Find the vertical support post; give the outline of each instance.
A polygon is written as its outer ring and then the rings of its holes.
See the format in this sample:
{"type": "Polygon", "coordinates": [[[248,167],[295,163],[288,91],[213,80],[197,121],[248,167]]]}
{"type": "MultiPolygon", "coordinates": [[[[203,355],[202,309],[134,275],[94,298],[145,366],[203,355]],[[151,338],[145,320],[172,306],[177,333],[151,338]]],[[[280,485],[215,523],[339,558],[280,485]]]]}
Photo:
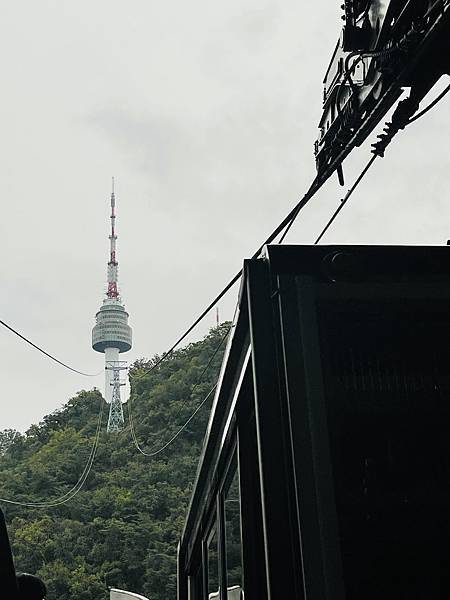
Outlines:
{"type": "Polygon", "coordinates": [[[184,556],[181,555],[181,546],[179,542],[177,550],[177,600],[188,600],[188,584],[187,577],[186,573],[184,569],[184,556]]]}
{"type": "Polygon", "coordinates": [[[286,435],[286,422],[280,390],[271,295],[271,289],[267,262],[261,260],[245,261],[248,297],[255,407],[262,505],[266,571],[267,594],[268,600],[278,600],[281,594],[287,598],[303,599],[298,542],[298,526],[292,506],[292,477],[290,459],[290,449],[286,435]]]}
{"type": "Polygon", "coordinates": [[[17,586],[16,574],[11,550],[4,516],[2,511],[0,509],[0,563],[2,567],[1,595],[10,600],[19,600],[19,594],[17,586]]]}
{"type": "Polygon", "coordinates": [[[260,496],[260,488],[259,467],[255,419],[252,408],[250,414],[240,414],[238,421],[238,447],[241,513],[243,577],[243,587],[246,600],[267,600],[267,590],[266,586],[264,540],[262,525],[262,514],[260,496]]]}
{"type": "Polygon", "coordinates": [[[338,536],[338,529],[329,444],[318,327],[316,309],[314,283],[312,278],[305,276],[298,278],[279,276],[279,312],[287,399],[291,430],[298,516],[301,534],[302,556],[306,596],[321,600],[342,600],[345,596],[338,536]]]}
{"type": "Polygon", "coordinates": [[[217,525],[218,547],[218,566],[219,596],[220,600],[227,600],[227,582],[226,559],[225,528],[224,500],[222,491],[220,491],[217,496],[216,506],[217,514],[217,525]]]}

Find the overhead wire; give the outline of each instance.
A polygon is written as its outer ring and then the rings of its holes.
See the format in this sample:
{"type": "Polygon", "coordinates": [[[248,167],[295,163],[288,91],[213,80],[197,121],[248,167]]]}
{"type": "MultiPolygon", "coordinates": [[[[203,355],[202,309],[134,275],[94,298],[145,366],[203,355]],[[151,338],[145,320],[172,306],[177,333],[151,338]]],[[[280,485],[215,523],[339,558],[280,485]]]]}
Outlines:
{"type": "Polygon", "coordinates": [[[89,475],[95,460],[96,453],[98,446],[100,433],[102,425],[104,406],[104,401],[102,397],[100,403],[100,407],[96,430],[94,439],[89,456],[83,471],[75,485],[63,495],[58,497],[51,501],[45,501],[33,502],[13,500],[0,497],[0,503],[5,503],[13,505],[35,508],[50,508],[62,505],[73,499],[82,489],[89,475]]]}
{"type": "MultiPolygon", "coordinates": [[[[257,258],[260,254],[265,245],[272,243],[282,233],[279,243],[283,242],[300,212],[311,198],[317,193],[326,179],[316,176],[308,190],[301,199],[275,229],[258,248],[251,257],[251,259],[257,258]]],[[[134,377],[137,378],[142,377],[156,369],[165,360],[170,356],[179,345],[203,319],[210,311],[235,284],[240,278],[243,270],[239,270],[223,289],[209,304],[193,323],[155,363],[150,368],[134,377]]],[[[345,78],[351,76],[351,72],[355,67],[359,60],[365,57],[377,57],[400,51],[401,47],[394,47],[389,49],[376,52],[366,52],[360,55],[358,59],[351,66],[348,66],[345,74],[345,78]]],[[[409,120],[410,123],[419,118],[437,104],[450,90],[449,85],[429,106],[416,116],[409,120]]],[[[327,230],[342,208],[342,204],[327,225],[327,230]]],[[[367,167],[364,168],[362,176],[366,173],[367,167]]],[[[374,159],[371,159],[369,169],[374,159]]],[[[349,55],[347,60],[353,57],[349,55]]],[[[344,204],[349,199],[346,198],[344,204]]],[[[357,179],[359,184],[360,178],[357,179]]]]}
{"type": "MultiPolygon", "coordinates": [[[[316,177],[307,192],[282,222],[272,233],[253,255],[252,259],[257,258],[265,245],[271,243],[281,232],[282,235],[278,243],[282,243],[301,210],[321,186],[317,177],[316,177]]],[[[130,380],[138,379],[150,373],[158,367],[163,361],[171,355],[179,344],[206,315],[234,284],[241,277],[242,271],[240,271],[227,285],[207,308],[176,342],[172,346],[169,351],[161,357],[149,368],[135,376],[130,375],[130,380]]],[[[135,446],[140,453],[145,456],[150,457],[156,456],[168,447],[181,433],[198,412],[214,390],[216,386],[214,386],[194,412],[170,440],[157,450],[153,452],[145,452],[141,447],[138,441],[134,425],[132,410],[132,393],[128,401],[128,412],[131,435],[135,446]]],[[[315,243],[317,244],[336,217],[372,164],[376,156],[374,155],[355,182],[341,203],[341,205],[330,220],[326,227],[315,243]]],[[[223,337],[219,345],[214,352],[199,378],[190,395],[190,398],[194,391],[201,381],[204,375],[209,368],[222,343],[229,333],[231,327],[223,337]]]]}
{"type": "Polygon", "coordinates": [[[52,501],[33,502],[19,501],[15,501],[8,499],[0,498],[0,502],[16,505],[39,508],[48,508],[58,506],[64,504],[75,497],[83,487],[89,475],[93,465],[98,445],[103,413],[103,400],[98,422],[95,437],[88,460],[80,477],[77,482],[68,492],[52,501]]]}
{"type": "Polygon", "coordinates": [[[407,125],[408,125],[419,119],[435,106],[438,102],[440,102],[449,91],[450,93],[450,83],[429,105],[408,120],[407,125]]]}
{"type": "Polygon", "coordinates": [[[364,168],[352,186],[348,191],[344,198],[341,200],[340,204],[331,217],[315,241],[313,245],[317,245],[332,224],[351,196],[358,185],[370,168],[374,162],[378,155],[374,154],[364,168]]]}
{"type": "MultiPolygon", "coordinates": [[[[94,462],[99,440],[104,406],[102,398],[95,437],[88,460],[82,473],[76,484],[62,496],[50,502],[24,502],[0,498],[0,502],[16,505],[41,508],[58,506],[71,500],[80,492],[90,473],[94,462]]],[[[251,258],[254,259],[258,257],[265,245],[270,244],[282,232],[279,244],[283,242],[301,210],[320,188],[323,183],[316,177],[307,192],[303,197],[256,251],[251,258]]],[[[239,271],[210,303],[191,325],[175,342],[148,370],[131,377],[137,379],[150,373],[172,354],[179,345],[241,277],[243,271],[239,271]]],[[[132,410],[132,395],[129,400],[129,417],[130,429],[134,443],[139,452],[145,456],[152,457],[161,453],[179,436],[203,406],[217,387],[216,383],[188,419],[166,443],[155,451],[146,452],[140,447],[135,431],[132,410]]],[[[353,184],[315,241],[315,245],[319,243],[349,199],[378,156],[374,154],[353,184]]],[[[0,324],[47,357],[67,369],[83,376],[92,377],[98,376],[101,372],[93,374],[84,372],[74,368],[43,349],[2,320],[0,324]]],[[[409,120],[408,125],[422,117],[438,103],[450,90],[449,84],[429,105],[409,120]]],[[[230,331],[230,327],[222,338],[189,395],[191,397],[211,365],[220,348],[230,331]]],[[[349,55],[346,60],[346,74],[352,87],[351,72],[363,55],[348,69],[349,55]]],[[[375,56],[384,53],[371,53],[375,56]]],[[[186,399],[181,406],[187,404],[186,399]]]]}
{"type": "MultiPolygon", "coordinates": [[[[241,277],[242,271],[240,269],[226,285],[218,295],[214,298],[197,318],[161,357],[148,369],[131,378],[136,379],[141,378],[155,370],[165,360],[169,358],[180,344],[193,330],[236,283],[241,277]]],[[[307,203],[315,194],[323,184],[316,175],[316,177],[309,189],[301,199],[281,222],[264,241],[254,253],[250,259],[256,259],[261,253],[264,247],[274,241],[284,230],[298,214],[307,203]]]]}
{"type": "MultiPolygon", "coordinates": [[[[295,221],[299,213],[320,188],[323,182],[316,177],[307,192],[290,212],[254,253],[251,258],[254,259],[258,257],[265,245],[270,244],[282,232],[279,244],[283,242],[295,221]]],[[[134,379],[138,379],[150,373],[172,354],[179,345],[203,319],[228,291],[232,288],[242,275],[241,269],[210,303],[191,325],[151,367],[138,375],[130,376],[134,379]]],[[[130,430],[137,449],[146,456],[154,456],[161,452],[173,442],[197,413],[204,404],[214,390],[215,386],[185,423],[169,441],[156,451],[151,453],[145,453],[140,447],[136,436],[131,409],[132,400],[130,395],[129,408],[130,430]]],[[[378,155],[374,154],[362,171],[327,223],[314,243],[318,244],[349,199],[358,185],[372,165],[378,155]]],[[[73,368],[61,361],[38,346],[0,319],[0,324],[8,329],[36,349],[57,363],[72,371],[85,376],[96,376],[101,373],[93,374],[88,374],[73,368]]],[[[408,121],[409,124],[420,118],[435,106],[450,90],[450,84],[424,109],[408,121]]],[[[221,342],[209,361],[192,391],[191,395],[199,384],[203,376],[207,371],[219,348],[230,331],[227,331],[221,342]]],[[[22,505],[33,506],[38,504],[22,503],[22,505]]],[[[0,501],[8,502],[8,500],[0,499],[0,501]]],[[[95,455],[96,447],[93,451],[95,455]]]]}
{"type": "MultiPolygon", "coordinates": [[[[270,244],[282,232],[281,238],[278,243],[282,244],[301,210],[320,188],[322,183],[316,176],[307,192],[290,212],[254,253],[251,258],[254,259],[258,257],[265,245],[270,244]]],[[[204,318],[210,311],[235,284],[243,274],[241,269],[228,283],[188,328],[160,358],[148,369],[130,378],[139,379],[155,370],[163,361],[170,357],[180,344],[204,318]]],[[[131,395],[129,402],[129,411],[130,429],[136,446],[141,453],[147,456],[154,456],[161,452],[173,442],[197,413],[204,404],[216,387],[215,385],[187,421],[167,443],[155,452],[145,453],[140,447],[136,436],[131,409],[131,395]]],[[[377,157],[376,153],[366,165],[321,232],[314,244],[318,244],[345,205],[348,200],[377,157]]],[[[70,366],[44,350],[0,319],[0,324],[53,361],[70,370],[81,375],[91,377],[99,375],[101,371],[95,374],[88,374],[70,366]]],[[[408,121],[409,124],[420,118],[435,106],[450,90],[450,84],[424,109],[408,121]]],[[[228,330],[201,375],[199,380],[191,392],[191,396],[199,384],[224,340],[228,334],[228,330]]],[[[0,498],[0,501],[29,506],[43,506],[43,503],[20,503],[0,498]]],[[[78,494],[77,486],[81,481],[81,487],[85,482],[84,471],[79,481],[66,495],[70,495],[73,489],[78,494]]],[[[95,454],[98,441],[98,434],[91,453],[93,459],[95,454]]],[[[91,456],[85,468],[88,476],[93,460],[90,465],[91,456]]],[[[349,75],[355,64],[351,68],[346,70],[349,75]]],[[[371,53],[375,56],[384,54],[380,53],[371,53]]],[[[46,507],[51,504],[45,503],[46,507]]]]}
{"type": "Polygon", "coordinates": [[[169,440],[161,447],[155,451],[148,453],[143,450],[140,446],[136,436],[132,414],[131,407],[131,395],[129,401],[129,413],[130,427],[132,434],[133,440],[136,447],[141,454],[147,457],[153,457],[163,452],[168,446],[172,444],[175,440],[182,432],[192,420],[210,397],[215,390],[217,386],[217,381],[199,405],[187,420],[169,440]]]}
{"type": "MultiPolygon", "coordinates": [[[[375,153],[368,162],[350,189],[341,201],[340,204],[331,217],[315,241],[314,245],[318,244],[343,208],[358,185],[372,165],[377,157],[383,155],[375,153]]],[[[428,112],[442,100],[446,94],[450,92],[450,83],[428,106],[408,120],[407,126],[420,118],[428,112]]],[[[297,217],[299,210],[287,227],[280,240],[279,243],[282,243],[297,217]]]]}
{"type": "MultiPolygon", "coordinates": [[[[282,243],[303,207],[316,191],[317,177],[302,199],[282,222],[283,228],[277,227],[265,243],[255,253],[252,258],[257,258],[264,246],[272,241],[282,231],[282,235],[278,243],[282,243]]],[[[185,423],[170,440],[157,450],[149,453],[144,451],[139,444],[134,427],[134,422],[132,412],[132,393],[128,401],[128,411],[131,435],[134,443],[139,452],[145,456],[150,457],[156,456],[170,445],[180,434],[201,408],[214,390],[215,386],[188,419],[185,423]]],[[[348,192],[320,235],[314,243],[317,244],[331,225],[337,216],[375,160],[378,155],[373,155],[348,192]]],[[[190,398],[209,368],[222,343],[228,335],[231,328],[229,328],[211,357],[199,378],[190,395],[190,398]]],[[[168,355],[173,352],[177,344],[174,344],[169,352],[165,354],[159,359],[147,370],[135,377],[130,376],[130,379],[137,379],[148,374],[158,367],[168,355]]],[[[212,303],[180,339],[184,339],[196,325],[213,307],[215,303],[212,303]]],[[[222,291],[217,298],[221,298],[240,277],[242,272],[241,270],[226,287],[222,291]]],[[[183,402],[184,407],[187,401],[183,402]]]]}
{"type": "Polygon", "coordinates": [[[102,370],[97,373],[93,374],[84,372],[74,368],[60,360],[56,357],[46,351],[38,345],[33,342],[4,321],[0,319],[0,325],[1,325],[10,331],[28,344],[53,361],[71,371],[83,376],[90,377],[95,377],[101,374],[102,370]]]}
{"type": "MultiPolygon", "coordinates": [[[[282,232],[279,244],[283,242],[301,210],[322,185],[316,177],[307,192],[297,204],[257,250],[253,255],[251,259],[258,258],[264,246],[270,243],[282,232]]],[[[199,316],[194,322],[158,360],[148,369],[137,375],[129,377],[133,379],[138,379],[150,373],[172,354],[179,345],[241,277],[243,271],[239,271],[199,316]]],[[[204,399],[188,419],[168,441],[157,450],[149,453],[144,451],[140,446],[135,431],[132,410],[132,397],[130,394],[129,405],[129,419],[130,429],[135,446],[141,454],[149,457],[156,456],[168,447],[181,433],[195,416],[216,388],[217,383],[208,393],[204,399]]],[[[378,154],[374,154],[353,184],[313,244],[318,244],[330,227],[376,159],[378,154]]],[[[45,351],[23,336],[1,320],[0,323],[41,352],[56,362],[69,369],[83,375],[88,375],[71,367],[45,351]]],[[[208,362],[191,392],[190,397],[201,382],[223,342],[228,335],[231,328],[229,328],[208,362]]],[[[421,117],[438,103],[450,90],[450,84],[438,96],[432,103],[408,122],[410,123],[421,117]]],[[[77,487],[79,483],[83,485],[92,465],[93,459],[91,464],[86,466],[87,473],[84,479],[84,471],[79,481],[66,495],[70,496],[64,502],[71,498],[70,494],[73,490],[78,493],[77,487]]],[[[43,503],[21,503],[10,501],[8,502],[29,506],[43,506],[43,503]]],[[[92,457],[94,457],[98,440],[98,435],[92,451],[92,457]]],[[[9,500],[1,499],[4,503],[9,500]]],[[[187,400],[185,400],[182,407],[186,404],[187,400]]]]}
{"type": "MultiPolygon", "coordinates": [[[[134,444],[140,453],[148,457],[152,457],[157,455],[167,448],[182,432],[199,411],[216,388],[217,384],[216,383],[213,387],[188,419],[166,443],[156,451],[146,452],[142,449],[138,441],[134,425],[134,421],[132,411],[132,393],[128,401],[128,414],[131,434],[134,444]]],[[[232,325],[226,329],[226,330],[204,368],[198,378],[190,393],[181,404],[180,409],[182,409],[187,403],[188,399],[191,399],[196,389],[202,382],[205,375],[211,366],[220,349],[230,333],[232,329],[232,325]]],[[[236,315],[237,306],[235,312],[236,315]]]]}
{"type": "MultiPolygon", "coordinates": [[[[144,451],[139,444],[136,434],[132,412],[132,396],[131,394],[128,403],[128,410],[130,429],[134,444],[141,454],[148,457],[153,457],[165,450],[181,433],[195,416],[214,390],[216,386],[214,386],[194,412],[172,438],[159,449],[149,453],[144,451]]],[[[332,224],[376,159],[378,155],[374,154],[359,175],[322,231],[314,243],[315,245],[319,243],[323,236],[332,224]]],[[[317,178],[302,199],[289,214],[289,221],[286,217],[283,222],[285,228],[278,243],[282,243],[301,210],[310,198],[309,194],[314,190],[317,178]]],[[[211,357],[199,378],[190,395],[191,396],[210,366],[222,343],[229,333],[231,327],[223,337],[219,345],[211,357]]],[[[143,375],[147,374],[154,370],[168,356],[165,354],[149,369],[144,371],[143,375]]],[[[272,241],[280,232],[280,225],[270,237],[272,241]]],[[[251,257],[256,259],[263,247],[262,245],[259,250],[251,257]]],[[[242,275],[240,271],[237,277],[238,279],[242,275]]],[[[228,285],[224,290],[228,291],[228,285]]],[[[210,308],[214,307],[213,303],[210,308]]]]}

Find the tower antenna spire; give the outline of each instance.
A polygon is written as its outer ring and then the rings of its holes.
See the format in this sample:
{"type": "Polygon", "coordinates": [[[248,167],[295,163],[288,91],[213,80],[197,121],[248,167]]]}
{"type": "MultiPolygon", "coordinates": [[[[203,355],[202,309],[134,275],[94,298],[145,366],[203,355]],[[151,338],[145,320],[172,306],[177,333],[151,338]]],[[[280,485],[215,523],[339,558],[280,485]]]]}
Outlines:
{"type": "Polygon", "coordinates": [[[111,221],[111,233],[109,237],[110,241],[110,259],[108,263],[108,284],[107,297],[113,299],[119,299],[118,288],[118,264],[116,256],[116,243],[117,237],[115,227],[116,216],[115,213],[115,203],[114,180],[114,176],[112,179],[111,206],[111,213],[110,217],[111,221]]]}

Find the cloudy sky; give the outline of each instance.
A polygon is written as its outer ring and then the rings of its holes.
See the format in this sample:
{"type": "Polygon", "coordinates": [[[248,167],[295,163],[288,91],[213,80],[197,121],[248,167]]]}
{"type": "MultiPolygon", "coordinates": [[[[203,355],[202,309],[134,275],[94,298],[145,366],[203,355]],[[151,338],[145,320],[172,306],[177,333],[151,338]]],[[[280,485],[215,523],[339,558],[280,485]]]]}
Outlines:
{"type": "MultiPolygon", "coordinates": [[[[3,4],[0,25],[2,72],[0,125],[1,273],[0,317],[77,369],[100,372],[104,358],[90,349],[91,329],[105,290],[110,180],[116,177],[120,287],[134,331],[134,347],[126,356],[130,361],[163,352],[209,302],[305,191],[315,174],[312,148],[321,111],[322,80],[340,29],[340,0],[309,4],[299,0],[157,1],[77,0],[28,0],[3,4]]],[[[450,237],[449,158],[449,102],[445,102],[394,140],[383,160],[377,162],[323,242],[442,244],[450,237]]],[[[102,385],[102,376],[93,380],[74,375],[36,353],[6,330],[1,328],[2,411],[0,428],[24,429],[64,403],[79,390],[102,385]]],[[[289,235],[290,242],[312,242],[344,193],[332,179],[314,200],[289,235]]],[[[362,147],[347,160],[345,171],[349,183],[368,159],[368,147],[362,147]]],[[[231,317],[237,289],[220,306],[221,320],[231,317]]],[[[215,322],[212,313],[192,336],[198,340],[215,322]]]]}

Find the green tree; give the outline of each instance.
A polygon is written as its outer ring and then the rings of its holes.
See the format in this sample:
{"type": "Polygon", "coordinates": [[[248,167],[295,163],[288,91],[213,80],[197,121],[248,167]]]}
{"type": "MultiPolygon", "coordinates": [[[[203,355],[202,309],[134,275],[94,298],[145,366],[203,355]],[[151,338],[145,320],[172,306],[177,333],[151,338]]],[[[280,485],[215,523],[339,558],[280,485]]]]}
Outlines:
{"type": "Polygon", "coordinates": [[[14,429],[5,429],[0,432],[0,456],[4,456],[7,450],[9,449],[13,442],[18,440],[21,436],[20,432],[14,429]]]}
{"type": "MultiPolygon", "coordinates": [[[[147,595],[153,600],[168,600],[176,598],[176,550],[192,488],[203,438],[212,401],[211,397],[187,428],[168,448],[153,458],[147,458],[138,452],[132,442],[129,425],[119,434],[106,434],[104,422],[94,466],[82,490],[69,502],[53,508],[42,509],[4,504],[17,568],[40,575],[48,585],[48,600],[107,600],[108,586],[126,589],[147,595]]],[[[23,435],[4,435],[9,444],[0,459],[0,497],[26,501],[48,501],[64,494],[73,487],[82,473],[90,452],[96,427],[99,408],[103,401],[98,390],[80,392],[60,409],[33,426],[23,435]]],[[[220,349],[200,384],[199,377],[228,329],[229,324],[223,324],[204,338],[175,352],[149,374],[147,370],[156,363],[158,357],[136,361],[131,368],[133,420],[140,446],[149,453],[162,447],[179,429],[202,401],[215,382],[219,371],[224,345],[220,349]]],[[[126,419],[129,414],[129,404],[124,406],[126,419]]]]}

